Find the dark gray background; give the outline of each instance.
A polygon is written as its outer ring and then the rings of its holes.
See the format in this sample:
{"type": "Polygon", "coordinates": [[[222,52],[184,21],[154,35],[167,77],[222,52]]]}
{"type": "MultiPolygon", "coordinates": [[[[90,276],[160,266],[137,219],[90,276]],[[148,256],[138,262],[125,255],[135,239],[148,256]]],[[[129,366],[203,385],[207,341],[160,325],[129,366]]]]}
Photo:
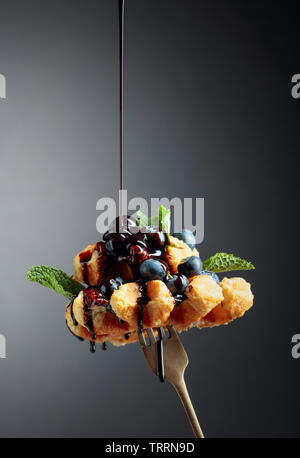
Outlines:
{"type": "MultiPolygon", "coordinates": [[[[297,210],[300,100],[291,99],[291,76],[299,71],[298,27],[296,1],[127,0],[125,87],[126,116],[125,129],[125,180],[130,196],[205,197],[205,242],[199,247],[203,258],[219,251],[229,251],[254,262],[257,270],[245,274],[255,292],[255,306],[244,318],[228,326],[200,331],[195,329],[181,336],[191,360],[186,377],[191,396],[207,437],[221,436],[250,437],[299,436],[299,394],[300,360],[292,360],[291,353],[291,336],[299,331],[297,210]]],[[[136,344],[90,355],[87,344],[78,343],[67,331],[64,320],[65,299],[52,292],[26,281],[26,270],[32,265],[44,263],[72,272],[72,257],[89,243],[97,240],[95,205],[100,197],[118,195],[118,69],[117,0],[35,1],[0,0],[0,72],[7,77],[7,101],[0,100],[0,137],[1,273],[0,332],[7,337],[7,360],[0,360],[0,436],[5,437],[58,436],[77,437],[189,437],[191,433],[182,409],[170,384],[161,385],[150,372],[136,344]]]]}

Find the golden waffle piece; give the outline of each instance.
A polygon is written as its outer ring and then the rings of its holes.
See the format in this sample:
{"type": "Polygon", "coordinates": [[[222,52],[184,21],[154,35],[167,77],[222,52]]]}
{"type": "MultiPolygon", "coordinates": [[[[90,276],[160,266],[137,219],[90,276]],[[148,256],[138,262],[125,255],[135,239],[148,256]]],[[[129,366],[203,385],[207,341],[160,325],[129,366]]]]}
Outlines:
{"type": "Polygon", "coordinates": [[[187,300],[195,309],[199,314],[202,317],[208,313],[215,307],[222,302],[224,298],[221,286],[218,285],[211,275],[199,275],[191,278],[188,286],[185,292],[186,297],[187,295],[187,300]]]}
{"type": "Polygon", "coordinates": [[[159,280],[154,280],[141,284],[135,282],[124,284],[112,294],[110,301],[111,306],[116,315],[124,321],[128,322],[133,328],[137,328],[138,318],[138,310],[143,311],[143,327],[154,327],[161,326],[161,323],[165,323],[169,317],[175,305],[175,301],[171,293],[165,284],[159,280]]]}
{"type": "Polygon", "coordinates": [[[91,244],[87,246],[84,250],[75,256],[73,261],[74,271],[74,279],[85,284],[94,286],[98,285],[100,280],[105,274],[107,266],[107,256],[105,250],[105,245],[103,242],[99,242],[96,244],[91,244]]]}
{"type": "Polygon", "coordinates": [[[200,322],[198,328],[218,326],[222,324],[227,324],[232,321],[243,316],[245,312],[252,307],[254,297],[251,291],[251,285],[242,278],[234,277],[236,278],[225,278],[221,281],[220,285],[222,288],[224,298],[221,304],[211,310],[200,322]]]}
{"type": "Polygon", "coordinates": [[[219,286],[209,275],[201,275],[192,278],[186,292],[187,298],[177,308],[173,297],[164,283],[158,280],[154,280],[143,284],[134,282],[123,284],[118,290],[114,291],[109,304],[96,288],[89,288],[81,292],[67,308],[66,315],[67,324],[73,334],[83,339],[101,343],[108,342],[118,346],[137,341],[136,331],[140,326],[140,329],[162,327],[172,325],[180,332],[195,326],[200,328],[216,326],[228,323],[242,316],[253,304],[253,297],[250,284],[241,278],[224,278],[219,286]]]}
{"type": "Polygon", "coordinates": [[[180,240],[170,235],[170,243],[166,247],[166,251],[164,257],[170,269],[170,272],[173,274],[177,273],[178,269],[178,265],[185,259],[192,256],[198,256],[199,258],[199,253],[197,249],[192,250],[187,244],[180,240]]]}

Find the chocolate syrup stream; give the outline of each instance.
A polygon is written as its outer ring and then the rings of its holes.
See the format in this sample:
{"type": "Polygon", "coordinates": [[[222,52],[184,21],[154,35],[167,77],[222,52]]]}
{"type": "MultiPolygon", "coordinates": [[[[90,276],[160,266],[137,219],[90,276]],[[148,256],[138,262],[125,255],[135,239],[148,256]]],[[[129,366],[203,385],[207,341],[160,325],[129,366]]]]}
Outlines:
{"type": "MultiPolygon", "coordinates": [[[[125,8],[124,4],[124,0],[119,0],[119,50],[120,72],[120,189],[122,192],[124,183],[123,180],[123,163],[124,141],[124,134],[123,130],[124,118],[124,112],[123,108],[124,102],[123,92],[124,86],[124,16],[125,8]]],[[[123,200],[121,194],[120,199],[120,215],[122,218],[123,212],[123,200]]]]}
{"type": "Polygon", "coordinates": [[[160,327],[157,329],[158,333],[158,339],[156,343],[156,347],[157,365],[157,375],[162,383],[164,382],[164,363],[163,352],[163,348],[162,331],[160,327]]]}
{"type": "Polygon", "coordinates": [[[74,314],[73,307],[76,296],[74,296],[70,304],[70,312],[71,316],[74,326],[78,326],[78,323],[76,319],[74,314]]]}
{"type": "Polygon", "coordinates": [[[149,301],[150,300],[147,294],[147,287],[145,283],[141,283],[140,285],[139,283],[139,294],[137,300],[138,307],[137,322],[139,332],[142,332],[143,328],[143,310],[149,301]]]}
{"type": "MultiPolygon", "coordinates": [[[[123,128],[124,124],[124,44],[124,34],[125,0],[119,0],[119,53],[120,75],[120,191],[124,190],[124,172],[123,168],[124,158],[124,132],[123,128]]],[[[96,336],[94,330],[92,315],[92,311],[90,309],[91,304],[88,304],[86,296],[84,293],[84,315],[85,323],[90,333],[93,340],[90,344],[90,350],[93,354],[96,350],[95,342],[96,336]]],[[[143,326],[143,309],[147,304],[149,300],[147,292],[146,284],[139,286],[140,293],[138,299],[138,324],[139,332],[142,332],[143,326]]],[[[158,328],[158,333],[159,337],[157,343],[157,373],[161,382],[164,382],[163,348],[161,328],[158,328]]],[[[88,272],[87,259],[80,259],[82,265],[83,281],[88,285],[88,272]]],[[[71,315],[74,326],[79,325],[73,313],[73,308],[74,298],[70,305],[71,305],[71,315]]],[[[120,200],[120,206],[119,211],[121,218],[123,215],[123,199],[121,193],[120,200]]],[[[100,244],[97,244],[97,249],[100,255],[103,248],[100,244]]],[[[130,339],[131,332],[124,335],[126,340],[130,339]]],[[[102,351],[107,349],[106,341],[102,345],[102,351]]],[[[71,333],[80,340],[84,340],[73,333],[68,326],[71,333]]],[[[107,310],[112,312],[111,308],[108,305],[107,310]]],[[[119,319],[120,324],[125,323],[119,319]]]]}
{"type": "Polygon", "coordinates": [[[96,336],[94,330],[93,320],[91,306],[92,305],[89,301],[85,290],[83,293],[83,302],[84,318],[85,324],[89,331],[92,339],[94,341],[96,340],[96,336]]]}

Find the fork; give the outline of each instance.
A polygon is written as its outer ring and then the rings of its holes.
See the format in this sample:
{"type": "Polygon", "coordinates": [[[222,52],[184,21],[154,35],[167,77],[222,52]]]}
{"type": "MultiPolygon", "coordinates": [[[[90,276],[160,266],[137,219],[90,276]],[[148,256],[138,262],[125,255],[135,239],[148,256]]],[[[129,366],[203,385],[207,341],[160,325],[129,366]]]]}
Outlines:
{"type": "Polygon", "coordinates": [[[184,408],[194,434],[195,438],[204,438],[202,431],[195,412],[187,390],[184,378],[184,373],[189,361],[184,348],[173,326],[168,326],[169,336],[159,327],[159,340],[157,341],[151,328],[146,329],[149,340],[149,345],[147,345],[143,332],[137,331],[139,342],[145,358],[153,373],[159,376],[162,382],[164,378],[172,384],[176,391],[184,408]],[[157,352],[161,352],[164,363],[163,367],[159,367],[157,363],[157,352]]]}

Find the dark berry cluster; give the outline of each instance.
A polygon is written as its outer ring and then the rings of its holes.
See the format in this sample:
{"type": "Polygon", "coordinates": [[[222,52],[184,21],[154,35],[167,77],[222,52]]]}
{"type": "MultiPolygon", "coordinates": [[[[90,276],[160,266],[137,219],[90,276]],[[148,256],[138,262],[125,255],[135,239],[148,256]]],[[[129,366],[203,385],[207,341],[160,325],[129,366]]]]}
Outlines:
{"type": "Polygon", "coordinates": [[[158,275],[159,279],[163,279],[168,271],[168,266],[162,260],[163,252],[167,241],[166,234],[157,228],[145,228],[142,233],[137,226],[136,222],[132,217],[128,216],[127,217],[119,218],[113,223],[109,231],[104,234],[103,239],[105,243],[105,247],[110,263],[114,263],[124,261],[129,265],[132,270],[135,279],[144,278],[144,273],[147,278],[148,267],[153,270],[159,266],[160,274],[158,275]],[[122,232],[115,232],[116,230],[122,232]],[[163,270],[164,275],[161,274],[163,270]]]}
{"type": "MultiPolygon", "coordinates": [[[[174,297],[177,304],[180,304],[184,298],[184,294],[188,284],[188,278],[196,275],[207,274],[212,275],[215,281],[219,281],[218,277],[213,273],[206,271],[202,271],[202,262],[198,256],[192,256],[182,261],[178,268],[178,274],[174,275],[170,274],[168,265],[164,260],[164,251],[168,240],[166,234],[157,227],[150,227],[145,228],[141,231],[137,226],[137,222],[130,216],[126,216],[121,219],[117,218],[103,237],[105,245],[105,249],[108,259],[109,265],[115,265],[121,262],[125,263],[131,269],[133,281],[142,281],[159,280],[164,281],[174,297]]],[[[99,287],[101,292],[105,298],[109,299],[114,291],[120,287],[124,282],[121,273],[120,275],[108,276],[104,277],[100,282],[99,287]]],[[[192,232],[185,229],[181,232],[173,235],[182,240],[193,249],[196,243],[195,238],[192,232]]]]}

